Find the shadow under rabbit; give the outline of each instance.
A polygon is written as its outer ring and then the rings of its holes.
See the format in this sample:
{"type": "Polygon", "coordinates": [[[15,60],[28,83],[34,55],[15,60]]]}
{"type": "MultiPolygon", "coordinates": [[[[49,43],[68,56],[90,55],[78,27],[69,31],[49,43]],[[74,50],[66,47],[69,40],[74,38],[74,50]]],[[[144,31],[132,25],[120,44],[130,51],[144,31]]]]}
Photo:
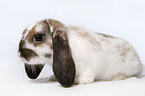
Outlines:
{"type": "Polygon", "coordinates": [[[40,78],[33,80],[29,81],[31,82],[36,83],[56,83],[57,81],[58,80],[53,80],[49,77],[42,77],[44,78],[40,78]]]}

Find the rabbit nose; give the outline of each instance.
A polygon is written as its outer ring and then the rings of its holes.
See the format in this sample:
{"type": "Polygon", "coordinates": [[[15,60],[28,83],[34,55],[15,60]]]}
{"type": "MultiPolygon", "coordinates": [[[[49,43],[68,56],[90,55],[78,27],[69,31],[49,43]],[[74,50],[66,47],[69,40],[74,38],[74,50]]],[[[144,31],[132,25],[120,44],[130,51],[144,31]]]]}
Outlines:
{"type": "Polygon", "coordinates": [[[26,48],[24,48],[25,41],[23,40],[21,40],[19,44],[19,48],[18,52],[19,56],[25,58],[28,62],[30,59],[31,58],[37,56],[38,56],[37,53],[36,54],[33,50],[26,48]]]}
{"type": "Polygon", "coordinates": [[[28,62],[30,59],[30,58],[38,56],[37,53],[36,54],[33,50],[25,48],[22,48],[20,51],[20,57],[22,57],[26,59],[28,62]]]}

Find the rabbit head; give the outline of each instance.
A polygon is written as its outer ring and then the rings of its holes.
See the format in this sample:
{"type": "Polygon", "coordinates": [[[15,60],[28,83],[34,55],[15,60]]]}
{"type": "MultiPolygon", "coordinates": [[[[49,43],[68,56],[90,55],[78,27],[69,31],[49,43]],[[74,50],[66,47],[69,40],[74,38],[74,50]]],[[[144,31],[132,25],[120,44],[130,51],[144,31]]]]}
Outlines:
{"type": "Polygon", "coordinates": [[[72,57],[71,52],[69,45],[68,39],[66,34],[66,30],[64,25],[58,21],[50,19],[46,19],[28,27],[25,29],[22,35],[22,38],[19,44],[19,51],[18,49],[19,56],[25,63],[25,69],[27,74],[29,78],[34,79],[36,79],[39,75],[44,66],[44,64],[48,63],[48,64],[52,65],[54,74],[56,78],[60,83],[61,85],[65,87],[69,87],[73,85],[75,76],[75,65],[72,57]]]}

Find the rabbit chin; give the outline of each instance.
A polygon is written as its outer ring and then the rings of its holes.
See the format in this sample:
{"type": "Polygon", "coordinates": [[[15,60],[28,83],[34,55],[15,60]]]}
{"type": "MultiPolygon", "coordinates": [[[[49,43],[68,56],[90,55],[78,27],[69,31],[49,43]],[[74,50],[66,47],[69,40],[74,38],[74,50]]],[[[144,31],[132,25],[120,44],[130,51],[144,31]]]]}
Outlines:
{"type": "Polygon", "coordinates": [[[28,62],[25,58],[21,58],[24,62],[31,65],[42,64],[47,64],[52,65],[52,59],[51,58],[41,57],[32,57],[28,62]]]}

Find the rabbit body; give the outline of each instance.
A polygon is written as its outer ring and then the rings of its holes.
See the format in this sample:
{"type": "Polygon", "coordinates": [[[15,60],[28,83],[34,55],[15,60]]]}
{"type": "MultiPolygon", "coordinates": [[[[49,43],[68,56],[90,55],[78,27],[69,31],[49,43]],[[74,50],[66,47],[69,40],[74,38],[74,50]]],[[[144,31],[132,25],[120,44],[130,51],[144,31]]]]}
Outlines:
{"type": "Polygon", "coordinates": [[[90,83],[95,81],[93,80],[119,80],[124,79],[129,77],[134,76],[140,73],[141,69],[141,64],[137,54],[136,53],[133,47],[126,41],[122,39],[103,34],[92,32],[90,32],[84,29],[85,28],[69,26],[68,28],[67,26],[67,31],[68,39],[72,54],[76,67],[76,76],[75,83],[90,83]]]}
{"type": "Polygon", "coordinates": [[[138,75],[141,71],[142,70],[141,63],[137,54],[134,48],[126,41],[120,38],[115,37],[104,34],[92,32],[87,30],[82,27],[66,26],[61,23],[58,21],[51,19],[46,19],[26,28],[23,33],[22,38],[19,44],[19,48],[18,52],[20,57],[25,63],[25,69],[27,74],[29,78],[34,79],[36,79],[39,75],[41,71],[46,63],[53,67],[53,71],[56,78],[59,81],[61,85],[65,87],[69,87],[73,85],[73,83],[81,84],[85,84],[93,82],[96,80],[120,80],[134,76],[138,75]]]}

